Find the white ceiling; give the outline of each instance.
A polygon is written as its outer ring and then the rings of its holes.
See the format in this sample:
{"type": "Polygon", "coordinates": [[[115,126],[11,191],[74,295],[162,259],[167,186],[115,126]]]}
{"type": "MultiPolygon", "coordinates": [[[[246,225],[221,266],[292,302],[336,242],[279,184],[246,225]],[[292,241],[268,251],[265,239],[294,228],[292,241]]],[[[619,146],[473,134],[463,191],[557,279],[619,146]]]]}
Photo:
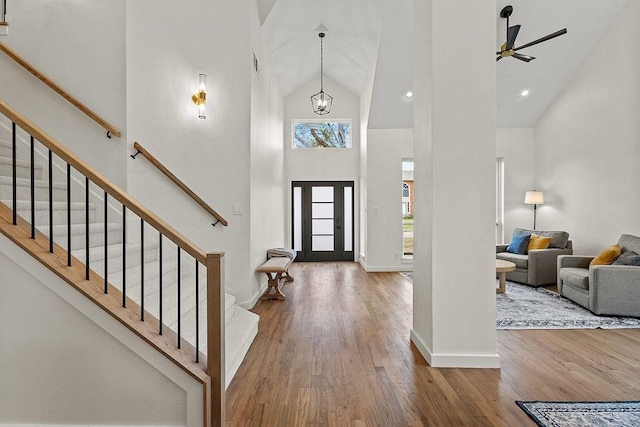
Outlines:
{"type": "Polygon", "coordinates": [[[516,47],[552,33],[563,28],[567,28],[567,34],[518,52],[536,57],[533,61],[526,63],[513,58],[505,58],[497,62],[497,105],[498,127],[533,127],[569,81],[619,13],[627,0],[499,0],[496,11],[497,25],[496,53],[506,38],[506,20],[499,17],[500,10],[507,5],[513,5],[514,11],[510,18],[510,25],[520,24],[521,28],[516,41],[516,47]],[[519,94],[525,89],[530,90],[530,95],[524,98],[519,94]]]}
{"type": "MultiPolygon", "coordinates": [[[[315,31],[321,23],[329,30],[324,42],[325,54],[324,68],[325,75],[359,96],[362,92],[372,66],[376,66],[369,124],[369,128],[409,128],[413,126],[413,104],[402,95],[413,86],[413,0],[257,0],[266,39],[271,51],[276,74],[285,97],[310,80],[319,78],[319,40],[315,31]]],[[[499,127],[534,127],[543,113],[560,93],[621,10],[627,0],[498,0],[495,17],[497,31],[496,52],[505,40],[506,21],[498,16],[504,5],[512,4],[514,9],[509,23],[522,25],[516,43],[516,47],[566,27],[568,34],[521,51],[538,58],[528,64],[510,57],[496,63],[497,77],[497,114],[499,127]],[[531,93],[526,99],[520,96],[522,89],[529,89],[531,93]]]]}

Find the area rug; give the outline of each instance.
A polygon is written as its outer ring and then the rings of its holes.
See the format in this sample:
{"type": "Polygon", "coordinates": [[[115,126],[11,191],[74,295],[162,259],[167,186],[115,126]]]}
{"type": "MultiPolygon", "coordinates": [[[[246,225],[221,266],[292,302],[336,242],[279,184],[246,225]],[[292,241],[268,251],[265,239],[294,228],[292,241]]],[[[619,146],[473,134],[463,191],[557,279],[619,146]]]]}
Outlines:
{"type": "Polygon", "coordinates": [[[500,330],[511,329],[597,329],[640,328],[640,319],[624,317],[597,316],[588,310],[555,293],[543,288],[536,288],[507,281],[506,293],[496,294],[496,328],[500,330]]]}
{"type": "MultiPolygon", "coordinates": [[[[625,317],[596,316],[590,311],[555,293],[543,288],[536,288],[507,281],[505,293],[496,294],[496,329],[501,330],[530,329],[607,329],[640,328],[640,319],[625,317]]],[[[401,273],[401,275],[412,282],[413,278],[411,273],[401,273]]]]}
{"type": "Polygon", "coordinates": [[[640,425],[640,402],[636,401],[602,402],[555,402],[533,401],[515,401],[540,427],[587,427],[598,426],[623,427],[640,425]]]}

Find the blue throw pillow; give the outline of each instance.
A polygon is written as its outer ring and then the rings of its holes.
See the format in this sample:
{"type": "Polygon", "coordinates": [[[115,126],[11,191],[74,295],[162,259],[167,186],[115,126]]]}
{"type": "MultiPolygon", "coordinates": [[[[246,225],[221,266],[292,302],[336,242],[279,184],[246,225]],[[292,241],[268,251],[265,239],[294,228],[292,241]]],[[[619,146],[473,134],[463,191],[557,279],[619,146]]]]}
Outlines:
{"type": "Polygon", "coordinates": [[[530,234],[524,234],[522,235],[513,236],[511,241],[509,245],[506,250],[507,252],[521,255],[525,254],[527,249],[530,238],[530,234]]]}
{"type": "Polygon", "coordinates": [[[640,266],[640,255],[632,251],[626,251],[619,256],[613,263],[613,265],[640,266]]]}

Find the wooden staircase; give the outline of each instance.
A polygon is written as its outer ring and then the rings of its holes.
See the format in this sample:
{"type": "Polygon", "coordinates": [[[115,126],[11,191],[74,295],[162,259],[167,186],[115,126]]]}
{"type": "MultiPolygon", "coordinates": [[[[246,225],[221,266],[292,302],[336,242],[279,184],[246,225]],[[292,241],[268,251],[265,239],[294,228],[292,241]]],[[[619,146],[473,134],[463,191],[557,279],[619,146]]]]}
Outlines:
{"type": "Polygon", "coordinates": [[[205,411],[205,425],[221,425],[224,421],[224,392],[243,359],[257,332],[258,316],[236,305],[234,296],[224,294],[223,269],[224,254],[205,254],[169,226],[141,207],[95,172],[89,169],[36,127],[0,101],[0,112],[18,126],[19,135],[15,137],[5,121],[0,124],[0,231],[58,275],[191,375],[202,384],[209,412],[205,411]],[[46,159],[53,145],[57,157],[50,172],[46,159]],[[62,163],[74,163],[70,180],[62,163]],[[36,148],[31,151],[29,136],[34,136],[36,148]],[[89,192],[85,186],[90,177],[89,192]],[[15,158],[15,191],[14,186],[14,154],[15,158]],[[14,224],[14,204],[17,217],[14,224]]]}

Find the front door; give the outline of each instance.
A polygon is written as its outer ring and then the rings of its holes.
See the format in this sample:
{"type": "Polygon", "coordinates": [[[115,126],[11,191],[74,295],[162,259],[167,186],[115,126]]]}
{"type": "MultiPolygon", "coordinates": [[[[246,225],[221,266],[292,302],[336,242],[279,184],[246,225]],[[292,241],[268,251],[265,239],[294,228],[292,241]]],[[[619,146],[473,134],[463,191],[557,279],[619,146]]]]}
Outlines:
{"type": "Polygon", "coordinates": [[[294,181],[292,185],[292,247],[299,252],[295,261],[354,261],[354,225],[354,182],[320,182],[294,181]]]}

